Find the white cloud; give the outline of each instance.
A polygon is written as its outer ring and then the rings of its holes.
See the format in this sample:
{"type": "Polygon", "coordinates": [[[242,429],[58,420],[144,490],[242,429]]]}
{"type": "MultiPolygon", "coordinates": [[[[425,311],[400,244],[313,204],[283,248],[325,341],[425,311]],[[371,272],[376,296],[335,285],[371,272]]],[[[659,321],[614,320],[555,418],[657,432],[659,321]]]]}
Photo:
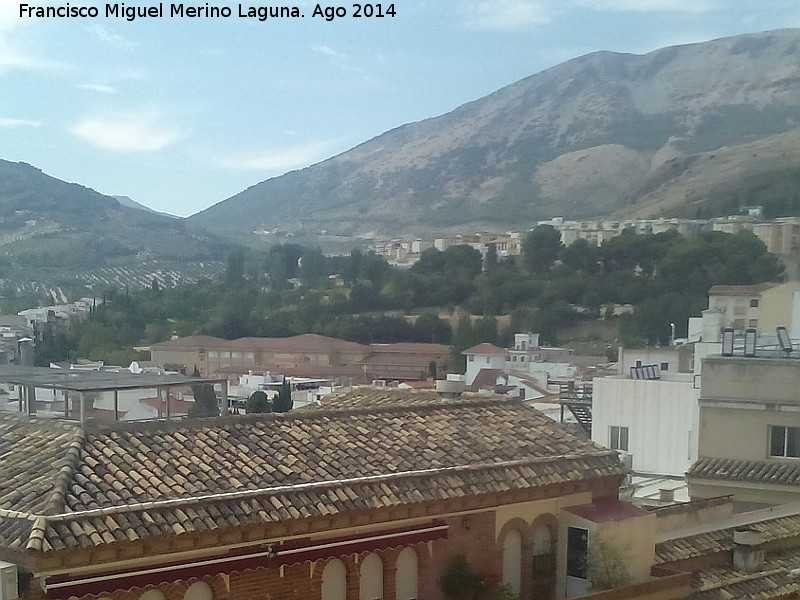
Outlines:
{"type": "Polygon", "coordinates": [[[158,110],[150,109],[137,111],[88,117],[84,119],[72,128],[72,133],[87,142],[102,149],[137,152],[150,152],[162,150],[176,143],[181,137],[180,130],[176,125],[167,123],[158,110]]]}
{"type": "Polygon", "coordinates": [[[345,54],[336,50],[329,46],[325,45],[316,45],[311,47],[313,51],[330,57],[335,58],[342,60],[348,60],[348,56],[345,54]]]}
{"type": "Polygon", "coordinates": [[[0,127],[16,128],[21,127],[32,127],[37,128],[42,125],[42,121],[38,120],[19,119],[9,118],[0,118],[0,127]]]}
{"type": "Polygon", "coordinates": [[[77,86],[78,88],[97,92],[107,94],[115,94],[119,91],[117,88],[109,85],[101,84],[81,84],[77,86]]]}
{"type": "Polygon", "coordinates": [[[212,160],[215,165],[222,168],[232,170],[285,171],[301,168],[317,162],[329,156],[333,141],[311,143],[307,145],[281,149],[265,150],[259,150],[229,154],[212,160]]]}
{"type": "Polygon", "coordinates": [[[22,35],[22,30],[35,24],[36,19],[20,18],[19,13],[20,2],[1,0],[0,5],[0,76],[12,70],[35,71],[63,71],[70,68],[63,63],[44,58],[34,45],[34,37],[22,35]]]}
{"type": "Polygon", "coordinates": [[[465,24],[470,28],[485,30],[506,30],[519,29],[549,23],[552,19],[552,11],[544,5],[538,2],[529,0],[483,0],[485,1],[469,3],[464,9],[465,24]]]}
{"type": "Polygon", "coordinates": [[[123,49],[131,49],[136,48],[137,44],[120,35],[113,33],[107,29],[97,24],[93,24],[89,26],[89,30],[100,40],[112,46],[123,49]]]}
{"type": "Polygon", "coordinates": [[[700,13],[712,11],[718,8],[718,0],[578,0],[578,5],[589,9],[625,12],[669,12],[700,13]]]}

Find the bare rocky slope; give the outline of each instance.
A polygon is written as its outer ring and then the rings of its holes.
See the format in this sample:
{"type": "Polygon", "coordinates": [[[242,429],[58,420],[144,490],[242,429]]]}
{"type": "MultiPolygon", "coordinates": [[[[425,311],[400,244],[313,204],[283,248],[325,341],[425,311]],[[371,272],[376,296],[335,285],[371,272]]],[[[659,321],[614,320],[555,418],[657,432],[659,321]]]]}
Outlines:
{"type": "Polygon", "coordinates": [[[783,145],[780,156],[782,175],[800,167],[797,145],[784,143],[800,125],[800,30],[779,30],[662,49],[645,55],[598,52],[563,63],[438,117],[402,126],[319,164],[260,183],[190,218],[190,222],[221,232],[242,232],[275,227],[312,234],[323,230],[339,234],[421,235],[429,231],[519,228],[537,219],[560,215],[570,218],[588,218],[616,214],[647,215],[687,213],[728,189],[744,190],[753,174],[775,169],[775,163],[748,160],[767,154],[774,143],[783,145]]]}

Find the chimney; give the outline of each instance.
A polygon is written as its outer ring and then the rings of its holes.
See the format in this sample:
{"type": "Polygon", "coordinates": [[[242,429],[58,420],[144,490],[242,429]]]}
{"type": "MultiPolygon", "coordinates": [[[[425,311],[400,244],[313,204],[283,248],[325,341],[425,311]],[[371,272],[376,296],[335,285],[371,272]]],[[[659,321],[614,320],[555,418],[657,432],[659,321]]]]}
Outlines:
{"type": "Polygon", "coordinates": [[[736,529],[734,533],[733,565],[736,570],[746,573],[754,573],[760,571],[763,567],[765,558],[764,539],[763,534],[754,530],[744,529],[736,529]]]}

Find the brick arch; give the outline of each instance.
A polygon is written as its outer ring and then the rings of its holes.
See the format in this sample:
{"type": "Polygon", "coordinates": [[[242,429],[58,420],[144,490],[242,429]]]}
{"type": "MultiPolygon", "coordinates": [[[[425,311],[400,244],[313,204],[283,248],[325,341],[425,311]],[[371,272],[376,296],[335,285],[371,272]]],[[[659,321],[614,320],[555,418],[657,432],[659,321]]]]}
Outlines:
{"type": "Polygon", "coordinates": [[[523,546],[527,544],[532,544],[533,540],[533,528],[526,520],[520,517],[515,517],[505,522],[498,533],[496,541],[498,547],[502,549],[505,538],[511,530],[515,530],[519,532],[522,538],[523,546]]]}
{"type": "Polygon", "coordinates": [[[358,559],[358,571],[357,575],[358,587],[358,599],[361,595],[361,587],[364,575],[364,561],[372,556],[376,557],[380,564],[381,572],[381,590],[380,597],[385,597],[386,577],[386,562],[384,557],[379,552],[373,551],[369,551],[359,554],[358,559]]]}
{"type": "Polygon", "coordinates": [[[551,545],[554,551],[558,548],[558,533],[559,529],[558,524],[558,520],[556,516],[550,513],[543,513],[536,518],[530,526],[531,536],[531,544],[532,542],[536,531],[541,527],[545,526],[549,528],[550,532],[551,545]]]}
{"type": "Polygon", "coordinates": [[[209,585],[212,591],[214,600],[229,600],[230,596],[227,582],[223,575],[208,575],[201,578],[192,578],[185,580],[178,581],[168,585],[166,589],[160,588],[167,600],[183,600],[186,592],[191,585],[197,582],[202,581],[209,585]]]}

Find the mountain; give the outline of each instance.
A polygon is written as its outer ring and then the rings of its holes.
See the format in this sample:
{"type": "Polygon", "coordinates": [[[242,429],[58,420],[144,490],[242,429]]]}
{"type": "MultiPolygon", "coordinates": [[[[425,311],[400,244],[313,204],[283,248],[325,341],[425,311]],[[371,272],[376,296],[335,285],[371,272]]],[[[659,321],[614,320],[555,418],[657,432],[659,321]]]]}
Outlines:
{"type": "Polygon", "coordinates": [[[800,30],[779,30],[662,49],[643,55],[597,52],[560,64],[438,117],[399,127],[321,163],[260,183],[189,218],[191,222],[227,234],[274,228],[297,232],[344,234],[419,235],[436,231],[521,228],[554,215],[577,218],[632,214],[651,216],[676,212],[700,214],[732,189],[746,202],[755,176],[760,194],[772,182],[771,171],[784,180],[800,168],[800,146],[781,142],[800,128],[800,30]],[[779,162],[753,160],[780,145],[779,162]]]}
{"type": "Polygon", "coordinates": [[[101,286],[149,285],[154,277],[163,283],[197,279],[202,276],[212,276],[220,271],[233,245],[182,220],[122,205],[115,199],[74,183],[68,183],[49,176],[31,165],[0,160],[0,288],[3,292],[90,285],[101,286]]]}
{"type": "Polygon", "coordinates": [[[126,196],[113,195],[112,198],[118,201],[121,205],[146,211],[147,212],[153,213],[173,218],[179,218],[174,215],[167,213],[157,211],[131,199],[130,197],[126,196]]]}

